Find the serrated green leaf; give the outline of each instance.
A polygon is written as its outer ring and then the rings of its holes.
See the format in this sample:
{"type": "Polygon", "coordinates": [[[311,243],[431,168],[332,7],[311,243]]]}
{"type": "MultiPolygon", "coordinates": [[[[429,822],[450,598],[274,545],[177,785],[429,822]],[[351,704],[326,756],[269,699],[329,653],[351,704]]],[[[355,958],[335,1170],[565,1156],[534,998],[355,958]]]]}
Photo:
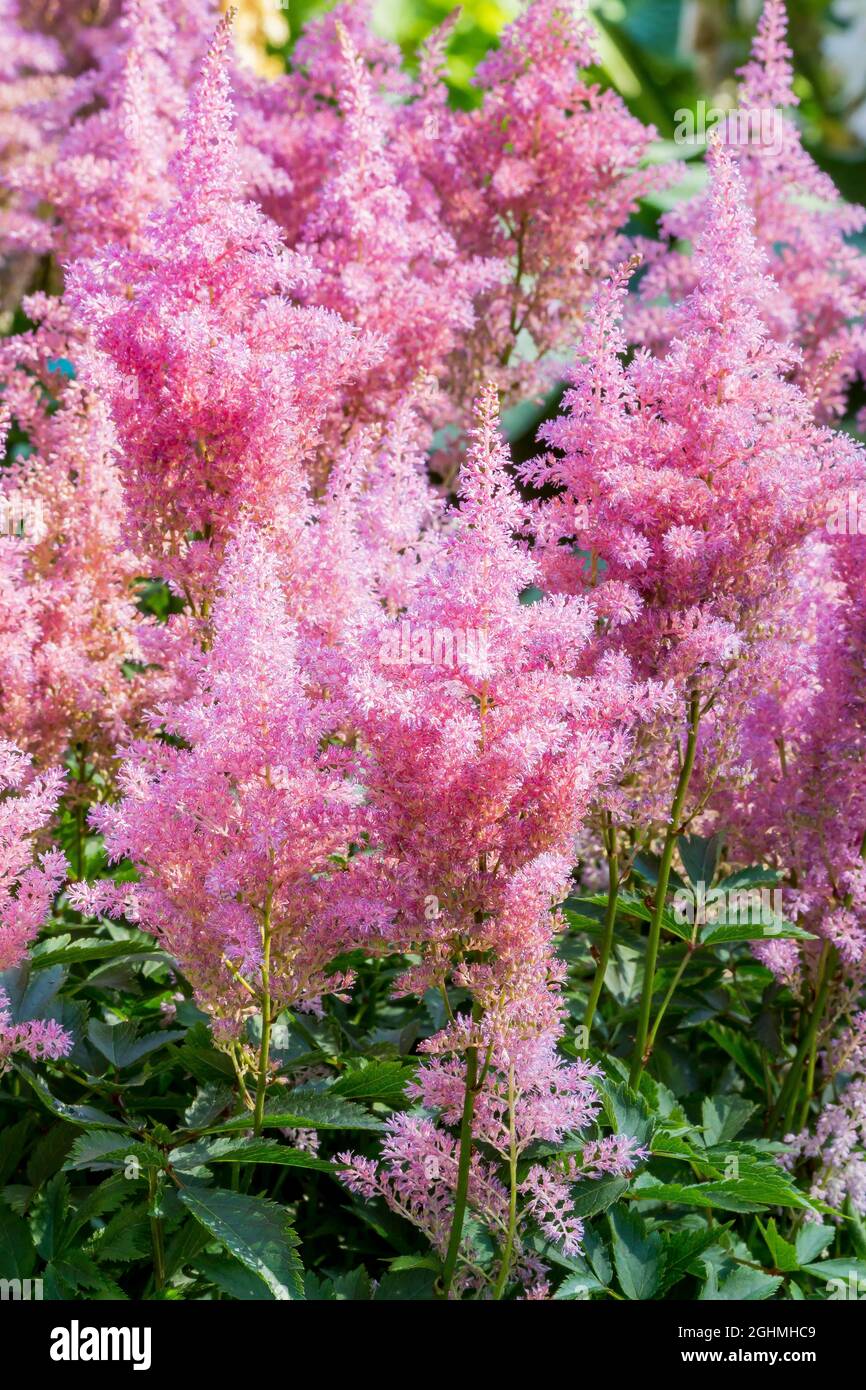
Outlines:
{"type": "Polygon", "coordinates": [[[583,1218],[588,1218],[604,1211],[619,1199],[628,1188],[628,1180],[618,1177],[606,1176],[596,1180],[590,1180],[576,1184],[571,1190],[572,1196],[572,1206],[575,1214],[583,1218]]]}
{"type": "Polygon", "coordinates": [[[171,960],[153,939],[143,940],[118,940],[95,937],[78,938],[74,941],[68,935],[60,938],[50,937],[30,953],[33,971],[42,971],[57,966],[66,967],[91,961],[118,962],[127,959],[138,961],[153,959],[171,960]]]}
{"type": "Polygon", "coordinates": [[[90,1041],[111,1065],[119,1069],[130,1067],[152,1052],[170,1043],[181,1040],[185,1037],[185,1030],[159,1030],[139,1037],[137,1026],[130,1023],[108,1024],[93,1018],[88,1025],[88,1037],[90,1041]]]}
{"type": "Polygon", "coordinates": [[[768,1249],[773,1267],[784,1273],[796,1272],[800,1264],[795,1246],[783,1238],[777,1228],[775,1219],[771,1218],[764,1227],[758,1222],[768,1249]]]}
{"type": "Polygon", "coordinates": [[[69,1153],[65,1166],[65,1170],[88,1169],[109,1169],[116,1166],[119,1147],[119,1139],[117,1131],[95,1130],[87,1132],[76,1139],[69,1153]],[[106,1161],[110,1154],[113,1161],[106,1161]]]}
{"type": "Polygon", "coordinates": [[[704,1098],[702,1105],[702,1119],[704,1143],[708,1146],[723,1144],[734,1139],[755,1111],[757,1106],[734,1094],[733,1096],[713,1096],[704,1098]]]}
{"type": "Polygon", "coordinates": [[[699,939],[701,945],[717,945],[759,940],[779,940],[783,939],[814,940],[814,935],[791,923],[779,918],[767,923],[708,924],[701,929],[699,939]]]}
{"type": "Polygon", "coordinates": [[[795,1244],[796,1255],[799,1265],[804,1266],[816,1260],[833,1240],[836,1234],[835,1228],[813,1222],[807,1222],[797,1233],[795,1244]]]}
{"type": "Polygon", "coordinates": [[[204,1129],[232,1105],[234,1097],[231,1088],[220,1083],[210,1082],[199,1087],[194,1099],[184,1112],[183,1117],[184,1124],[189,1130],[204,1129]]]}
{"type": "Polygon", "coordinates": [[[554,1301],[571,1301],[588,1299],[594,1293],[605,1293],[605,1287],[591,1272],[585,1274],[575,1273],[567,1276],[559,1285],[553,1295],[554,1301]]]}
{"type": "Polygon", "coordinates": [[[677,842],[682,863],[693,886],[704,885],[707,889],[712,884],[716,874],[724,836],[717,834],[709,838],[705,838],[698,835],[680,835],[677,842]]]}
{"type": "Polygon", "coordinates": [[[405,1087],[415,1074],[416,1068],[414,1064],[407,1064],[401,1061],[373,1061],[363,1065],[355,1065],[344,1071],[328,1091],[329,1095],[342,1097],[346,1099],[361,1099],[381,1102],[398,1107],[405,1101],[405,1087]]]}
{"type": "Polygon", "coordinates": [[[629,1136],[635,1140],[638,1145],[645,1146],[650,1142],[653,1131],[653,1119],[646,1101],[643,1096],[632,1090],[625,1084],[606,1079],[601,1086],[602,1104],[615,1133],[629,1136]]]}
{"type": "Polygon", "coordinates": [[[172,1167],[182,1171],[212,1163],[257,1163],[308,1169],[324,1172],[336,1172],[335,1164],[303,1150],[265,1139],[227,1137],[210,1141],[201,1140],[195,1143],[181,1146],[171,1151],[170,1159],[172,1167]]]}
{"type": "Polygon", "coordinates": [[[663,1250],[661,1237],[657,1231],[649,1232],[638,1214],[620,1206],[612,1208],[608,1215],[611,1229],[614,1264],[621,1289],[629,1300],[647,1300],[653,1298],[662,1282],[663,1250]]]}
{"type": "Polygon", "coordinates": [[[741,1265],[719,1282],[717,1272],[710,1266],[707,1281],[699,1296],[700,1301],[760,1301],[771,1297],[782,1284],[782,1278],[770,1275],[741,1265]]]}
{"type": "Polygon", "coordinates": [[[274,1296],[262,1278],[228,1255],[212,1255],[200,1254],[195,1257],[194,1267],[201,1275],[212,1283],[230,1298],[239,1301],[274,1301],[274,1296]]]}
{"type": "Polygon", "coordinates": [[[822,1281],[839,1280],[849,1283],[853,1281],[856,1287],[857,1280],[866,1282],[866,1261],[852,1257],[848,1259],[844,1257],[813,1262],[803,1266],[805,1271],[822,1281]]]}
{"type": "MultiPolygon", "coordinates": [[[[286,1094],[278,1106],[272,1105],[265,1110],[263,1122],[265,1128],[307,1128],[328,1130],[353,1129],[377,1131],[383,1129],[383,1121],[360,1106],[339,1096],[333,1096],[330,1091],[315,1091],[298,1088],[286,1094]]],[[[251,1118],[248,1113],[221,1122],[208,1128],[207,1133],[220,1133],[251,1129],[251,1118]]]]}
{"type": "Polygon", "coordinates": [[[659,1296],[664,1294],[688,1274],[694,1272],[692,1268],[704,1252],[718,1242],[725,1227],[716,1226],[696,1229],[675,1230],[663,1234],[664,1259],[663,1264],[663,1276],[659,1291],[659,1296]]]}
{"type": "Polygon", "coordinates": [[[718,888],[725,891],[753,887],[768,887],[777,885],[781,880],[780,872],[758,865],[737,870],[719,881],[718,888]]]}
{"type": "Polygon", "coordinates": [[[150,1229],[145,1210],[142,1206],[130,1205],[119,1212],[104,1226],[93,1235],[87,1245],[87,1254],[98,1262],[111,1262],[124,1263],[144,1258],[148,1253],[150,1245],[150,1229]]]}
{"type": "Polygon", "coordinates": [[[212,1188],[190,1182],[179,1193],[180,1200],[196,1219],[243,1265],[264,1281],[277,1301],[304,1299],[303,1269],[296,1248],[298,1241],[285,1210],[268,1199],[212,1188]]]}
{"type": "Polygon", "coordinates": [[[20,1279],[32,1277],[36,1262],[36,1253],[27,1223],[19,1216],[0,1204],[0,1279],[20,1279]]]}

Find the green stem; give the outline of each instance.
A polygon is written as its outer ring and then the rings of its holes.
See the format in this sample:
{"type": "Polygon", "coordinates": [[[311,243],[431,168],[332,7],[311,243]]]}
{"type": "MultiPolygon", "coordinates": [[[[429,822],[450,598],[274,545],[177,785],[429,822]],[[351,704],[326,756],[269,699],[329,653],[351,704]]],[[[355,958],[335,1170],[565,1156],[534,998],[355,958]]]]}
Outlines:
{"type": "Polygon", "coordinates": [[[475,1105],[478,1058],[477,1048],[467,1048],[466,1081],[460,1131],[458,1169],[454,1209],[448,1247],[443,1269],[442,1284],[444,1296],[448,1298],[453,1279],[461,1240],[467,1202],[473,1135],[472,1131],[475,1105]]]}
{"type": "Polygon", "coordinates": [[[806,1090],[802,1124],[805,1124],[812,1093],[817,1053],[818,1037],[832,981],[832,972],[830,965],[833,948],[829,942],[825,942],[821,954],[816,985],[816,996],[808,1026],[788,1075],[773,1118],[780,1112],[783,1098],[787,1099],[784,1124],[784,1132],[789,1132],[793,1126],[800,1086],[800,1078],[803,1062],[807,1060],[806,1090]]]}
{"type": "Polygon", "coordinates": [[[679,825],[695,761],[700,715],[700,695],[698,690],[692,690],[689,702],[689,730],[685,753],[677,784],[664,843],[648,940],[637,1030],[628,1085],[635,1088],[652,1049],[648,1041],[653,994],[662,920],[679,825]]]}
{"type": "Polygon", "coordinates": [[[149,1217],[153,1254],[154,1276],[154,1287],[157,1292],[161,1292],[164,1288],[166,1276],[163,1221],[161,1216],[156,1214],[153,1209],[157,1198],[158,1182],[156,1171],[151,1169],[148,1176],[150,1213],[149,1217]]]}
{"type": "Polygon", "coordinates": [[[513,1063],[509,1068],[508,1093],[509,1119],[509,1213],[507,1234],[493,1297],[497,1301],[502,1298],[510,1269],[515,1238],[517,1219],[517,1145],[514,1106],[515,1098],[514,1069],[513,1063]]]}
{"type": "Polygon", "coordinates": [[[789,1131],[793,1121],[803,1065],[816,1042],[830,986],[832,973],[828,967],[832,950],[830,943],[825,941],[822,951],[819,966],[815,1000],[808,1026],[801,1040],[768,1121],[768,1132],[772,1134],[784,1114],[784,1132],[789,1131]]]}
{"type": "Polygon", "coordinates": [[[652,1053],[660,1024],[681,980],[686,968],[695,948],[693,944],[689,943],[660,1006],[648,1037],[647,1050],[648,1054],[652,1053]]]}
{"type": "Polygon", "coordinates": [[[619,885],[619,858],[617,850],[616,832],[613,826],[609,824],[605,833],[606,854],[609,872],[609,885],[600,956],[598,961],[585,1012],[584,1022],[588,1035],[591,1030],[612,951],[614,937],[619,885]]]}
{"type": "Polygon", "coordinates": [[[266,896],[262,926],[261,1002],[262,1024],[259,1066],[256,1091],[254,1117],[254,1135],[258,1136],[262,1132],[269,1067],[269,1056],[272,1021],[272,1005],[270,989],[271,919],[273,896],[273,888],[269,884],[266,896]]]}

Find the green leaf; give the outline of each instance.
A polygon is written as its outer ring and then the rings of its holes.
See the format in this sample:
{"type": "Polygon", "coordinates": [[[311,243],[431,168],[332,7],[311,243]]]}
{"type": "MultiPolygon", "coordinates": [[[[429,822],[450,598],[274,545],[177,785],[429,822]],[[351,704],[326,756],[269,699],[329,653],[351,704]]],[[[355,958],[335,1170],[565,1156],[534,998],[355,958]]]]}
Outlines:
{"type": "Polygon", "coordinates": [[[622,1207],[613,1207],[608,1216],[612,1232],[614,1264],[621,1289],[629,1300],[647,1300],[653,1298],[661,1284],[663,1264],[662,1240],[658,1232],[648,1232],[639,1215],[622,1207]]]}
{"type": "MultiPolygon", "coordinates": [[[[660,864],[659,856],[649,851],[641,851],[635,858],[632,866],[634,874],[655,888],[658,883],[660,864]]],[[[683,888],[688,885],[675,868],[671,868],[669,876],[669,884],[671,888],[683,888]]]]}
{"type": "Polygon", "coordinates": [[[57,1174],[46,1186],[37,1201],[31,1221],[31,1229],[35,1245],[42,1259],[48,1261],[62,1254],[68,1233],[69,1202],[70,1196],[68,1182],[62,1174],[57,1174]]]}
{"type": "Polygon", "coordinates": [[[35,1266],[36,1254],[27,1224],[23,1219],[0,1204],[0,1278],[7,1279],[30,1278],[35,1266]]]}
{"type": "Polygon", "coordinates": [[[209,1082],[199,1087],[194,1099],[184,1112],[183,1117],[184,1125],[191,1130],[203,1129],[212,1123],[232,1105],[234,1097],[231,1088],[215,1082],[209,1082]]]}
{"type": "Polygon", "coordinates": [[[807,1265],[816,1260],[833,1240],[836,1234],[835,1227],[810,1222],[803,1225],[797,1234],[795,1246],[798,1264],[802,1266],[807,1265]]]}
{"type": "Polygon", "coordinates": [[[435,1295],[434,1289],[435,1275],[432,1270],[424,1268],[417,1268],[400,1272],[389,1272],[384,1275],[379,1284],[374,1295],[374,1301],[431,1301],[435,1295]]]}
{"type": "Polygon", "coordinates": [[[362,1099],[382,1102],[398,1108],[405,1100],[405,1087],[415,1074],[416,1067],[400,1061],[365,1061],[346,1070],[328,1090],[328,1094],[350,1099],[362,1099]]]}
{"type": "Polygon", "coordinates": [[[583,1218],[587,1218],[604,1211],[621,1197],[628,1188],[628,1180],[612,1176],[606,1176],[596,1180],[590,1180],[578,1184],[572,1188],[572,1206],[575,1214],[583,1218]]]}
{"type": "Polygon", "coordinates": [[[171,1151],[170,1160],[172,1167],[181,1171],[211,1163],[260,1163],[308,1169],[325,1172],[336,1172],[335,1164],[299,1149],[274,1141],[251,1138],[233,1138],[229,1137],[208,1142],[204,1141],[181,1146],[171,1151]]]}
{"type": "Polygon", "coordinates": [[[25,1150],[32,1121],[31,1115],[26,1115],[23,1119],[12,1125],[4,1126],[2,1133],[2,1144],[0,1144],[0,1188],[7,1183],[17,1168],[25,1150]]]}
{"type": "Polygon", "coordinates": [[[340,1275],[336,1275],[333,1280],[334,1295],[337,1301],[371,1301],[373,1294],[372,1286],[367,1269],[363,1265],[340,1275]]]}
{"type": "Polygon", "coordinates": [[[761,1051],[751,1039],[747,1039],[742,1033],[726,1025],[711,1021],[705,1025],[705,1031],[719,1047],[728,1054],[744,1074],[758,1087],[763,1090],[764,1078],[761,1051]]]}
{"type": "Polygon", "coordinates": [[[95,1187],[89,1189],[70,1216],[68,1232],[70,1239],[80,1231],[90,1226],[95,1221],[100,1221],[126,1203],[130,1195],[130,1183],[122,1174],[113,1174],[95,1187]]]}
{"type": "Polygon", "coordinates": [[[80,1291],[86,1291],[88,1298],[104,1301],[126,1300],[126,1295],[118,1283],[103,1271],[97,1265],[83,1250],[72,1250],[51,1261],[44,1271],[45,1292],[49,1298],[63,1300],[80,1297],[80,1291]]]}
{"type": "MultiPolygon", "coordinates": [[[[617,922],[623,917],[633,917],[646,922],[652,922],[653,911],[640,896],[626,892],[620,892],[617,902],[617,922]]],[[[686,922],[681,924],[666,906],[662,913],[661,923],[663,927],[679,938],[687,941],[691,939],[691,926],[686,922]]],[[[608,897],[604,894],[596,894],[572,901],[577,905],[584,904],[601,908],[606,907],[608,897]]]]}
{"type": "Polygon", "coordinates": [[[303,1271],[296,1249],[298,1242],[285,1210],[269,1200],[189,1182],[179,1193],[181,1201],[191,1213],[240,1263],[263,1281],[277,1300],[284,1301],[304,1298],[303,1271]]]}
{"type": "Polygon", "coordinates": [[[151,1235],[144,1205],[130,1206],[124,1208],[92,1236],[87,1245],[87,1254],[98,1261],[123,1263],[143,1259],[149,1252],[151,1235]]]}
{"type": "Polygon", "coordinates": [[[401,1272],[421,1268],[434,1271],[438,1274],[442,1268],[442,1263],[436,1256],[432,1255],[401,1255],[392,1260],[389,1266],[391,1272],[401,1272]]]}
{"type": "Polygon", "coordinates": [[[737,870],[719,881],[718,888],[726,891],[752,887],[768,887],[777,885],[781,880],[780,872],[758,865],[737,870]]]}
{"type": "Polygon", "coordinates": [[[108,1170],[117,1166],[128,1150],[122,1149],[117,1131],[90,1130],[76,1139],[71,1149],[65,1165],[66,1170],[86,1169],[99,1170],[108,1170]]]}
{"type": "Polygon", "coordinates": [[[653,1157],[658,1157],[678,1159],[691,1163],[700,1157],[699,1151],[693,1146],[679,1136],[656,1130],[653,1136],[651,1150],[653,1157]]]}
{"type": "Polygon", "coordinates": [[[61,1122],[53,1125],[45,1134],[40,1137],[32,1149],[27,1164],[26,1172],[28,1180],[34,1188],[39,1188],[51,1177],[60,1170],[75,1139],[75,1131],[69,1126],[61,1122]]]}
{"type": "Polygon", "coordinates": [[[37,974],[33,972],[30,960],[13,969],[0,974],[0,988],[7,998],[7,1005],[12,1021],[16,1023],[44,1019],[52,1016],[51,1009],[66,977],[66,971],[58,966],[37,974]]]}
{"type": "Polygon", "coordinates": [[[755,1105],[738,1096],[704,1097],[702,1108],[703,1138],[707,1146],[722,1144],[734,1139],[756,1109],[755,1105]]]}
{"type": "Polygon", "coordinates": [[[213,1255],[199,1254],[195,1259],[193,1267],[204,1277],[232,1299],[240,1301],[274,1301],[274,1296],[264,1281],[236,1260],[226,1255],[213,1255]]]}
{"type": "Polygon", "coordinates": [[[605,1111],[613,1128],[616,1133],[630,1136],[641,1146],[648,1144],[653,1134],[653,1119],[646,1101],[643,1096],[632,1090],[626,1085],[606,1079],[601,1087],[601,1095],[605,1111]]]}
{"type": "Polygon", "coordinates": [[[697,835],[682,835],[678,837],[678,846],[681,859],[692,885],[696,888],[700,883],[708,889],[716,876],[724,836],[717,834],[708,839],[697,835]]]}
{"type": "Polygon", "coordinates": [[[569,1274],[557,1288],[553,1296],[555,1301],[571,1301],[588,1299],[592,1293],[600,1293],[605,1291],[605,1286],[590,1272],[569,1274]]]}
{"type": "Polygon", "coordinates": [[[748,922],[709,924],[702,928],[700,934],[700,944],[705,945],[714,945],[757,940],[772,940],[785,939],[814,940],[814,935],[783,919],[774,917],[769,923],[757,922],[748,922]]]}
{"type": "Polygon", "coordinates": [[[719,1284],[717,1273],[713,1267],[709,1268],[707,1281],[698,1297],[702,1301],[757,1301],[769,1298],[773,1295],[783,1282],[781,1277],[770,1276],[760,1271],[743,1266],[739,1266],[719,1284]]]}
{"type": "Polygon", "coordinates": [[[168,1159],[163,1150],[149,1143],[132,1140],[124,1144],[115,1132],[112,1148],[106,1147],[110,1134],[96,1138],[98,1131],[91,1131],[91,1143],[84,1142],[74,1147],[64,1168],[67,1171],[87,1170],[108,1172],[129,1169],[126,1178],[139,1176],[138,1169],[166,1169],[168,1159]]]}
{"type": "Polygon", "coordinates": [[[185,1030],[161,1030],[139,1037],[137,1026],[131,1023],[107,1024],[94,1018],[88,1025],[88,1037],[90,1041],[112,1066],[121,1069],[132,1066],[150,1053],[172,1042],[185,1038],[185,1030]]]}
{"type": "Polygon", "coordinates": [[[179,1051],[179,1062],[200,1084],[219,1083],[233,1086],[235,1081],[234,1070],[231,1059],[213,1046],[207,1026],[202,1022],[198,1022],[188,1030],[179,1051]]]}
{"type": "MultiPolygon", "coordinates": [[[[307,1128],[327,1130],[337,1129],[380,1130],[384,1122],[358,1105],[334,1095],[329,1091],[314,1091],[297,1088],[286,1095],[279,1105],[266,1109],[263,1122],[266,1128],[307,1128]]],[[[247,1113],[209,1127],[207,1134],[251,1129],[251,1116],[247,1113]]]]}
{"type": "Polygon", "coordinates": [[[810,1263],[803,1266],[806,1272],[823,1281],[838,1280],[856,1283],[861,1280],[866,1281],[866,1261],[852,1257],[823,1260],[816,1263],[810,1263]]]}
{"type": "Polygon", "coordinates": [[[56,966],[67,966],[90,961],[110,961],[160,959],[166,961],[170,959],[153,939],[115,939],[91,937],[73,939],[68,935],[61,937],[50,937],[31,951],[32,970],[40,971],[56,966]]]}
{"type": "Polygon", "coordinates": [[[725,1228],[717,1226],[694,1229],[675,1230],[663,1234],[664,1249],[663,1279],[659,1291],[660,1296],[673,1287],[688,1274],[698,1273],[697,1265],[699,1256],[719,1241],[720,1235],[725,1228]]]}
{"type": "Polygon", "coordinates": [[[795,1245],[784,1239],[778,1231],[775,1219],[771,1218],[765,1227],[758,1223],[769,1251],[773,1267],[781,1272],[788,1273],[796,1271],[801,1263],[798,1257],[795,1245]]]}
{"type": "Polygon", "coordinates": [[[630,1200],[641,1201],[652,1200],[697,1207],[705,1206],[736,1212],[753,1212],[776,1206],[788,1208],[810,1209],[812,1205],[806,1195],[794,1185],[789,1176],[776,1164],[741,1153],[736,1155],[739,1167],[739,1176],[692,1184],[665,1183],[644,1173],[632,1184],[628,1195],[630,1200]]]}

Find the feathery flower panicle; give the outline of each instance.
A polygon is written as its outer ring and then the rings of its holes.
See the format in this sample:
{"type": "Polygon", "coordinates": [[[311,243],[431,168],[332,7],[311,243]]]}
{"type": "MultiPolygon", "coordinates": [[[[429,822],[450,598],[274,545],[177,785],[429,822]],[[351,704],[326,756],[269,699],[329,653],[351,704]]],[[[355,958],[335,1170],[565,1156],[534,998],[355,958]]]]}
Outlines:
{"type": "Polygon", "coordinates": [[[579,71],[596,61],[584,0],[533,0],[502,33],[499,46],[480,63],[473,80],[483,93],[482,105],[453,124],[424,109],[428,134],[421,171],[443,202],[445,223],[465,257],[497,258],[508,266],[508,278],[481,296],[478,327],[460,354],[458,385],[467,396],[480,375],[493,376],[509,395],[534,391],[555,379],[557,358],[570,347],[594,283],[622,257],[621,229],[641,197],[662,175],[638,168],[655,133],[630,115],[618,94],[589,82],[579,71]]]}
{"type": "Polygon", "coordinates": [[[90,377],[110,403],[121,448],[121,469],[129,513],[129,540],[154,570],[187,594],[197,614],[206,610],[225,543],[235,519],[245,507],[289,538],[307,516],[307,468],[316,452],[321,424],[341,387],[371,364],[378,350],[329,310],[298,306],[288,295],[309,279],[309,262],[285,249],[279,230],[256,206],[239,198],[241,157],[235,140],[225,55],[229,30],[222,24],[189,105],[183,144],[171,165],[178,200],[149,222],[146,248],[109,251],[69,272],[74,306],[92,332],[97,350],[89,363],[90,377]]]}
{"type": "MultiPolygon", "coordinates": [[[[245,523],[227,549],[213,614],[213,645],[198,657],[195,690],[189,700],[155,711],[153,727],[174,737],[171,745],[160,736],[133,746],[119,776],[123,799],[90,812],[113,862],[128,856],[140,869],[131,907],[142,927],[158,936],[178,962],[223,1040],[233,1040],[256,1005],[248,987],[262,970],[263,934],[268,934],[274,1015],[291,1004],[314,1009],[322,992],[343,988],[346,978],[328,974],[329,963],[347,944],[375,938],[382,910],[368,902],[348,850],[362,839],[368,817],[350,756],[329,740],[331,713],[326,703],[306,697],[303,657],[278,578],[271,538],[245,523]]],[[[95,893],[80,885],[74,900],[85,909],[130,912],[130,901],[96,886],[95,893]]]]}
{"type": "MultiPolygon", "coordinates": [[[[57,805],[63,780],[62,774],[57,768],[37,777],[30,774],[29,759],[6,740],[0,739],[0,973],[14,968],[24,960],[27,947],[45,921],[54,898],[66,877],[66,862],[59,850],[47,850],[34,861],[33,838],[46,827],[57,805]]],[[[55,1021],[13,1022],[7,992],[0,985],[0,1075],[13,1054],[22,1052],[35,1060],[61,1057],[69,1051],[73,1041],[55,1021]]]]}
{"type": "Polygon", "coordinates": [[[866,631],[863,583],[864,550],[861,538],[810,539],[799,555],[787,589],[767,615],[765,649],[757,683],[753,672],[743,673],[750,697],[741,701],[739,741],[742,775],[719,789],[714,803],[730,838],[730,852],[740,859],[773,863],[797,883],[785,889],[786,908],[817,941],[764,943],[755,948],[759,957],[781,979],[798,990],[814,978],[824,942],[838,951],[838,968],[827,1010],[829,1024],[848,1011],[866,977],[866,875],[862,859],[866,811],[866,792],[861,774],[866,745],[862,689],[862,652],[866,631]]]}
{"type": "MultiPolygon", "coordinates": [[[[727,727],[719,702],[738,663],[753,662],[761,649],[761,617],[787,583],[788,559],[823,520],[832,494],[863,474],[863,453],[854,442],[815,424],[809,399],[787,376],[792,354],[769,335],[758,312],[766,289],[765,259],[754,241],[740,174],[729,152],[718,145],[710,151],[712,183],[708,216],[694,251],[695,286],[687,298],[667,310],[671,346],[662,359],[640,351],[627,368],[618,359],[623,343],[617,315],[626,290],[622,275],[598,292],[562,415],[541,429],[553,451],[526,466],[527,482],[558,487],[558,495],[536,507],[545,581],[551,587],[590,594],[607,627],[605,642],[630,654],[639,674],[671,684],[685,698],[696,689],[716,708],[703,732],[708,739],[707,765],[721,752],[711,726],[727,727]]],[[[669,775],[653,765],[647,782],[655,800],[669,803],[669,775]]]]}
{"type": "Polygon", "coordinates": [[[812,1198],[826,1203],[839,1212],[848,1202],[859,1216],[866,1214],[866,1081],[862,1069],[842,1089],[839,1100],[828,1103],[821,1111],[813,1131],[804,1130],[797,1134],[786,1136],[785,1167],[793,1167],[798,1160],[811,1160],[813,1172],[809,1193],[812,1198]]]}
{"type": "MultiPolygon", "coordinates": [[[[785,38],[787,18],[783,0],[766,0],[749,63],[742,69],[737,109],[721,129],[737,162],[755,224],[755,237],[767,255],[768,284],[760,306],[764,322],[779,341],[791,341],[800,354],[788,371],[815,404],[822,420],[831,419],[844,411],[849,386],[860,370],[866,309],[866,256],[847,239],[866,225],[866,210],[845,203],[828,175],[821,171],[802,146],[799,130],[788,114],[799,102],[792,88],[791,52],[785,38]],[[742,129],[749,131],[749,140],[742,140],[742,129]]],[[[659,303],[689,293],[696,281],[696,265],[678,246],[683,242],[697,243],[711,214],[709,197],[703,194],[676,207],[662,218],[663,241],[645,246],[652,262],[640,286],[640,307],[630,318],[630,335],[663,351],[670,345],[672,327],[659,303]]]]}
{"type": "Polygon", "coordinates": [[[14,565],[9,608],[3,612],[13,628],[3,664],[17,651],[17,680],[0,680],[0,728],[44,768],[74,746],[94,772],[106,773],[129,730],[141,725],[143,702],[154,695],[154,675],[138,673],[146,659],[142,642],[147,624],[135,607],[132,585],[139,568],[120,542],[123,513],[112,428],[103,402],[67,375],[79,344],[69,340],[63,308],[34,296],[26,302],[34,319],[45,313],[45,322],[32,332],[5,339],[0,349],[3,400],[11,423],[27,440],[26,448],[10,459],[0,480],[0,505],[11,511],[17,501],[25,512],[23,535],[0,541],[6,560],[14,565]]]}
{"type": "Polygon", "coordinates": [[[31,774],[28,758],[6,740],[0,740],[0,970],[10,969],[23,961],[27,945],[42,925],[65,876],[66,864],[60,851],[47,850],[34,865],[32,840],[47,824],[56,808],[64,777],[57,768],[36,776],[31,774]]]}
{"type": "Polygon", "coordinates": [[[378,337],[386,347],[380,364],[340,401],[340,410],[350,418],[383,416],[403,396],[422,370],[430,379],[447,375],[449,356],[475,327],[474,299],[503,278],[501,264],[458,255],[456,245],[433,210],[413,207],[409,194],[401,185],[388,147],[387,108],[376,97],[370,74],[341,22],[337,25],[342,61],[337,80],[336,98],[342,118],[337,139],[330,153],[333,171],[326,179],[295,249],[308,255],[317,273],[304,299],[339,312],[343,318],[378,337]]]}
{"type": "MultiPolygon", "coordinates": [[[[358,728],[371,759],[365,778],[371,801],[374,835],[393,900],[398,936],[424,956],[403,978],[402,988],[415,991],[451,980],[471,993],[473,1015],[458,1015],[422,1047],[428,1055],[414,1094],[439,1120],[404,1116],[391,1122],[380,1168],[352,1159],[348,1180],[358,1191],[377,1192],[424,1230],[441,1253],[447,1245],[459,1164],[452,1130],[459,1117],[470,1053],[488,1059],[477,1101],[476,1136],[506,1156],[513,1132],[520,1152],[536,1139],[558,1137],[585,1127],[596,1113],[590,1068],[561,1061],[555,1047],[561,1032],[560,971],[553,952],[551,907],[565,895],[574,839],[590,801],[624,756],[638,695],[624,667],[584,678],[575,674],[592,633],[594,613],[584,599],[548,599],[526,607],[519,596],[537,577],[537,565],[516,537],[526,514],[508,476],[509,455],[499,432],[497,393],[491,385],[479,399],[455,509],[417,589],[399,618],[370,636],[366,664],[351,680],[358,728]],[[405,630],[409,652],[399,648],[405,630]]],[[[526,1215],[574,1250],[582,1229],[558,1185],[545,1169],[532,1168],[522,1187],[526,1215]]],[[[469,1209],[502,1247],[509,1198],[494,1165],[475,1154],[469,1184],[469,1209]]],[[[540,1270],[514,1229],[502,1277],[533,1283],[540,1270]]],[[[478,1258],[469,1234],[461,1247],[466,1280],[478,1258]]]]}

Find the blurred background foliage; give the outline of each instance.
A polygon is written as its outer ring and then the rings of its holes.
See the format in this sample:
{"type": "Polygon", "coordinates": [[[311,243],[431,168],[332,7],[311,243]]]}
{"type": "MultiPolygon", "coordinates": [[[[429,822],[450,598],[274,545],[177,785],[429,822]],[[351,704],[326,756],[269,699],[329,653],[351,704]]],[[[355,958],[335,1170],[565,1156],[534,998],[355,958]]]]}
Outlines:
{"type": "MultiPolygon", "coordinates": [[[[701,98],[711,107],[735,103],[735,71],[746,59],[762,0],[592,0],[590,8],[599,39],[598,81],[616,87],[636,116],[655,125],[664,141],[673,138],[676,111],[695,107],[701,98]]],[[[794,49],[801,124],[811,153],[851,201],[866,201],[866,0],[788,0],[791,42],[794,49]]],[[[309,18],[332,7],[333,0],[240,0],[240,23],[259,59],[277,72],[287,60],[294,39],[309,18]]],[[[465,0],[449,54],[453,99],[460,104],[473,102],[472,72],[503,26],[519,9],[520,0],[465,0]]],[[[374,12],[378,32],[399,43],[409,64],[423,37],[454,10],[453,0],[376,0],[374,12]]]]}

